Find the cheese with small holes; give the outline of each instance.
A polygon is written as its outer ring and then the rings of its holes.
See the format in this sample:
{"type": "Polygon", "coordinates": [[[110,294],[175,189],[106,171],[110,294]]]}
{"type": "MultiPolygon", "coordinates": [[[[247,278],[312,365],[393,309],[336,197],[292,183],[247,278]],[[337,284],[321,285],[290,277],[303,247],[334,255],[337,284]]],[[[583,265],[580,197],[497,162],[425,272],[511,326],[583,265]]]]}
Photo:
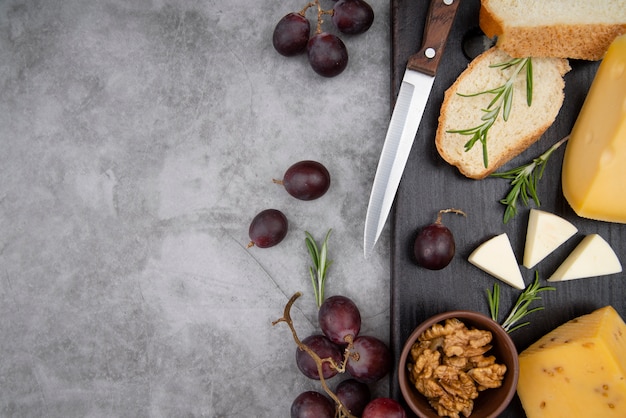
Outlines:
{"type": "Polygon", "coordinates": [[[565,152],[562,171],[562,180],[563,194],[574,211],[581,217],[611,222],[626,223],[626,127],[626,35],[622,35],[613,41],[599,67],[579,115],[572,130],[565,152]]]}
{"type": "Polygon", "coordinates": [[[586,315],[581,316],[564,324],[542,337],[519,355],[519,376],[517,392],[528,418],[554,418],[558,417],[577,418],[599,417],[606,418],[626,418],[626,325],[613,306],[606,306],[586,315]]]}

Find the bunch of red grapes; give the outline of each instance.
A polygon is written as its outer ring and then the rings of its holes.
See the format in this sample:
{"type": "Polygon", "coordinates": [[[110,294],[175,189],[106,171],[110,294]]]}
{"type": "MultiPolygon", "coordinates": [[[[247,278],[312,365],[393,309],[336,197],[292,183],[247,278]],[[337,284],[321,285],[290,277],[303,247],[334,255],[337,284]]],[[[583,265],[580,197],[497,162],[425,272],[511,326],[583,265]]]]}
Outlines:
{"type": "MultiPolygon", "coordinates": [[[[346,371],[351,377],[342,381],[336,387],[334,393],[343,405],[353,416],[367,418],[401,418],[406,417],[404,410],[396,401],[388,398],[380,398],[372,399],[369,385],[378,381],[388,374],[392,366],[392,357],[389,349],[384,342],[373,336],[360,335],[361,323],[360,311],[352,300],[344,296],[331,296],[323,302],[318,312],[318,320],[322,334],[313,334],[301,341],[321,359],[332,359],[333,363],[326,361],[322,363],[322,379],[318,373],[318,362],[299,346],[296,350],[296,363],[300,371],[309,378],[324,381],[346,371]]],[[[308,391],[300,394],[293,402],[291,408],[291,418],[303,418],[307,417],[332,418],[336,416],[336,405],[328,396],[316,391],[308,391]]]]}
{"type": "Polygon", "coordinates": [[[285,56],[292,56],[307,52],[308,61],[315,72],[325,77],[333,77],[341,74],[348,64],[348,54],[346,46],[339,36],[322,30],[323,16],[329,15],[334,26],[341,34],[354,35],[363,33],[369,29],[374,19],[374,13],[370,5],[363,0],[338,0],[330,10],[322,10],[319,0],[315,0],[307,4],[305,8],[299,12],[293,12],[286,15],[278,22],[273,33],[273,46],[281,54],[285,56]],[[305,13],[312,7],[317,7],[317,24],[314,32],[311,36],[311,25],[305,13]]]}

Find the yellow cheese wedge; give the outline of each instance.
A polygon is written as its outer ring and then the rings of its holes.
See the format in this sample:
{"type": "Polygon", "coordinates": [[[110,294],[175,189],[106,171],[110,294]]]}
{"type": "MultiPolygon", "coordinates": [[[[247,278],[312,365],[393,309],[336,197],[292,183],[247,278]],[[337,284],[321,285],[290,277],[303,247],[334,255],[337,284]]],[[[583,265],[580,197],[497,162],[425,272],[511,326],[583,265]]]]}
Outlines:
{"type": "Polygon", "coordinates": [[[503,233],[488,240],[475,249],[469,256],[468,261],[479,268],[497,278],[518,289],[524,289],[525,285],[515,256],[509,239],[507,234],[503,233]]]}
{"type": "Polygon", "coordinates": [[[590,234],[583,239],[561,265],[557,269],[548,280],[552,282],[602,276],[621,272],[622,268],[621,264],[616,254],[608,242],[597,234],[590,234]]]}
{"type": "Polygon", "coordinates": [[[581,217],[612,222],[626,223],[626,35],[622,35],[613,41],[599,67],[582,108],[573,128],[565,152],[562,171],[562,182],[564,196],[575,212],[581,217]]]}
{"type": "Polygon", "coordinates": [[[532,268],[570,238],[577,232],[577,228],[571,223],[561,217],[551,213],[531,208],[529,216],[523,261],[523,265],[527,268],[532,268]]]}
{"type": "Polygon", "coordinates": [[[528,418],[588,418],[592,417],[613,418],[626,418],[626,324],[613,307],[608,306],[568,322],[542,337],[519,355],[519,377],[517,391],[528,418]]]}

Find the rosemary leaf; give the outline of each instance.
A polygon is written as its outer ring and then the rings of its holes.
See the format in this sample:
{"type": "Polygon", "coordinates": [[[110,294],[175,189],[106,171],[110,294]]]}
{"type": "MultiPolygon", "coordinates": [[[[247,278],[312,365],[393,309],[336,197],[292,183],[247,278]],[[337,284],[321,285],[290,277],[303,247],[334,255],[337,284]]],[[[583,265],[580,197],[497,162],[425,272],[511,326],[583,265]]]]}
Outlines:
{"type": "Polygon", "coordinates": [[[488,289],[487,290],[488,299],[491,319],[497,322],[499,315],[500,291],[499,284],[496,282],[493,287],[493,292],[488,289]]]}
{"type": "Polygon", "coordinates": [[[316,303],[319,309],[324,300],[324,291],[327,271],[333,261],[328,259],[328,240],[331,233],[332,229],[329,229],[322,244],[321,248],[319,248],[314,238],[309,232],[305,231],[305,243],[309,252],[313,266],[309,266],[309,272],[312,283],[316,303]]]}
{"type": "Polygon", "coordinates": [[[533,77],[532,60],[528,60],[526,68],[526,87],[527,105],[530,107],[532,104],[533,79],[533,77]]]}

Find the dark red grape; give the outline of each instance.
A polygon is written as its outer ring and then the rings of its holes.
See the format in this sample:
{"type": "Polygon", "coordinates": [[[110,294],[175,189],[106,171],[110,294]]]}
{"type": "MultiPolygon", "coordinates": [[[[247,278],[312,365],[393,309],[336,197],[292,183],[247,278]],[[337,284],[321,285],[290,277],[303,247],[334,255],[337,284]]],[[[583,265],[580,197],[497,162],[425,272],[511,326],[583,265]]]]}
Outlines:
{"type": "Polygon", "coordinates": [[[306,49],[310,34],[310,23],[308,19],[299,13],[289,13],[282,18],[275,27],[273,34],[273,46],[279,53],[285,56],[291,56],[303,53],[306,49]]]}
{"type": "Polygon", "coordinates": [[[390,398],[376,398],[369,403],[365,408],[361,417],[362,418],[406,418],[407,416],[403,407],[396,401],[390,398]]]}
{"type": "Polygon", "coordinates": [[[352,415],[361,416],[364,409],[371,399],[371,393],[367,384],[358,381],[354,379],[346,379],[337,386],[335,390],[336,395],[345,407],[349,410],[352,415]]]}
{"type": "Polygon", "coordinates": [[[417,263],[423,267],[433,270],[438,270],[447,266],[455,255],[455,243],[454,238],[450,230],[444,225],[435,223],[424,227],[418,234],[415,240],[414,247],[414,253],[417,263]]]}
{"type": "Polygon", "coordinates": [[[352,377],[361,382],[370,383],[376,382],[386,375],[391,370],[391,352],[385,343],[375,337],[369,336],[358,336],[354,341],[346,366],[346,369],[352,377]]]}
{"type": "Polygon", "coordinates": [[[451,261],[455,253],[455,241],[451,231],[441,223],[442,213],[454,213],[465,216],[467,215],[462,211],[457,209],[444,209],[439,212],[436,221],[420,230],[414,242],[414,253],[415,261],[423,267],[432,270],[439,270],[447,266],[451,261]]]}
{"type": "Polygon", "coordinates": [[[318,392],[314,391],[307,391],[300,394],[293,402],[291,406],[291,418],[334,418],[335,414],[335,405],[329,398],[318,392]]]}
{"type": "Polygon", "coordinates": [[[372,25],[374,18],[374,13],[370,5],[363,0],[338,0],[333,9],[332,21],[338,29],[343,33],[354,35],[355,34],[360,34],[368,30],[372,25]]]}
{"type": "Polygon", "coordinates": [[[333,77],[339,75],[346,67],[348,63],[348,54],[345,45],[341,39],[335,35],[325,32],[321,32],[311,37],[308,42],[307,51],[308,61],[315,72],[324,77],[333,77]]]}
{"type": "Polygon", "coordinates": [[[361,324],[361,318],[360,313],[355,303],[350,299],[344,296],[337,295],[327,298],[320,307],[318,313],[318,321],[322,331],[333,343],[341,345],[347,344],[347,338],[356,338],[360,330],[361,324]]]}
{"type": "MultiPolygon", "coordinates": [[[[331,342],[328,338],[323,335],[312,335],[301,341],[312,350],[322,359],[327,358],[332,358],[338,365],[343,361],[342,351],[337,345],[331,342]]],[[[311,379],[320,380],[316,363],[312,357],[306,351],[302,350],[298,347],[296,350],[296,363],[299,369],[303,374],[311,379]]],[[[324,362],[322,366],[323,378],[328,379],[335,376],[338,372],[336,369],[332,368],[328,362],[324,362]]]]}
{"type": "Polygon", "coordinates": [[[317,199],[326,193],[330,186],[330,175],[325,166],[318,162],[309,160],[304,160],[294,164],[286,170],[282,180],[274,180],[275,183],[282,184],[290,195],[298,199],[307,201],[317,199]]]}
{"type": "Polygon", "coordinates": [[[266,209],[257,214],[253,219],[249,227],[249,236],[251,240],[247,247],[255,245],[261,248],[265,248],[273,246],[282,241],[286,235],[288,230],[288,222],[286,216],[280,211],[276,209],[266,209]]]}

